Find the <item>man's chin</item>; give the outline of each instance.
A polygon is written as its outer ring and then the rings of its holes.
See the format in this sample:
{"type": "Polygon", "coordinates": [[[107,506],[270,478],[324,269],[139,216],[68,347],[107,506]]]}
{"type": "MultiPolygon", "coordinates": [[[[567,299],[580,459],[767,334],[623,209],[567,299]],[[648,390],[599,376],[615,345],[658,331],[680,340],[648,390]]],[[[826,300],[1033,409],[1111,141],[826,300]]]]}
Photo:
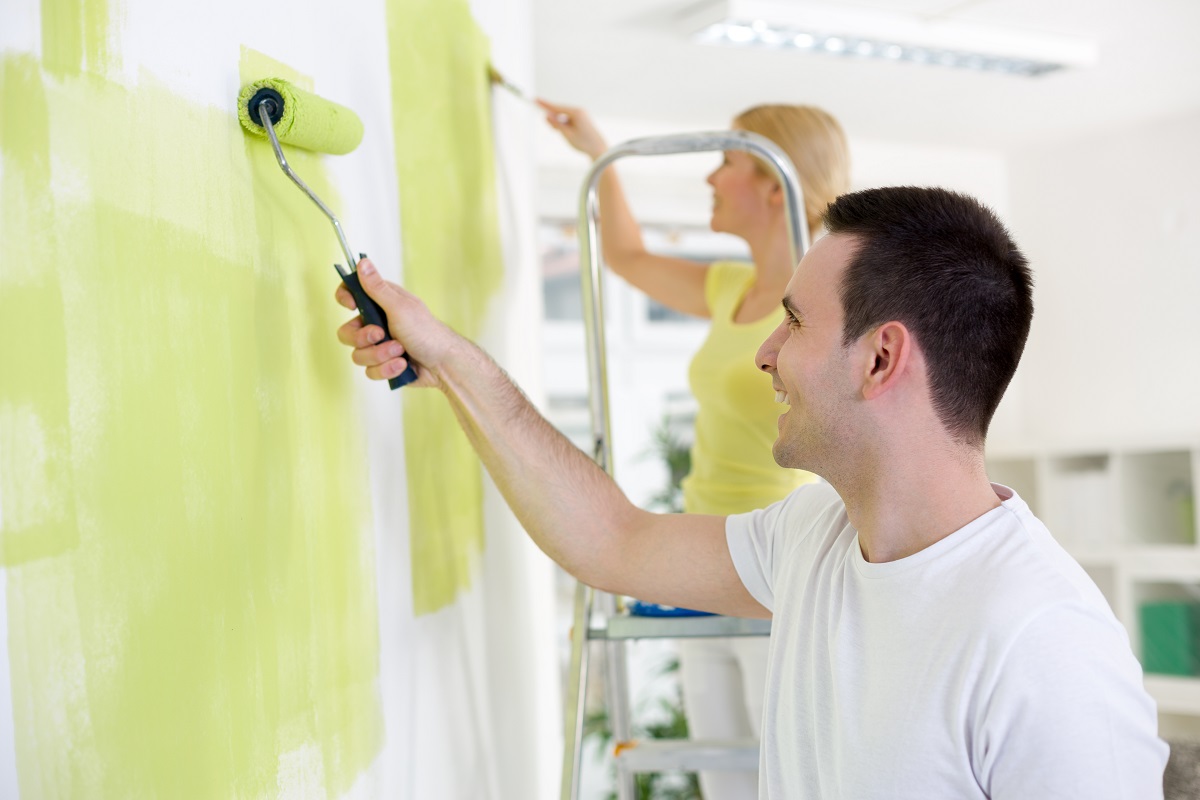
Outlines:
{"type": "Polygon", "coordinates": [[[772,455],[777,465],[784,468],[792,468],[789,462],[789,455],[783,445],[781,440],[777,439],[772,447],[772,455]]]}
{"type": "Polygon", "coordinates": [[[799,451],[794,447],[790,447],[778,437],[772,447],[772,455],[777,465],[783,468],[809,471],[813,471],[813,465],[809,463],[811,459],[802,458],[799,451]]]}

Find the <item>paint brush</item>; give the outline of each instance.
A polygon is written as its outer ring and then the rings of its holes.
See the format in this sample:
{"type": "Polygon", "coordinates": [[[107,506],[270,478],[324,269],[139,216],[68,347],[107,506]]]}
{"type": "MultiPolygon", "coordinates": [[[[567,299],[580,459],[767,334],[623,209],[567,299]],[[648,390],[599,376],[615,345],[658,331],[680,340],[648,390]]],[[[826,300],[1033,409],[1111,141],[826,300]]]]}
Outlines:
{"type": "MultiPolygon", "coordinates": [[[[529,104],[542,113],[546,113],[545,109],[539,105],[536,99],[530,96],[505,78],[496,68],[488,64],[488,76],[491,83],[504,89],[517,98],[529,104]]],[[[569,115],[560,113],[555,116],[560,123],[569,123],[569,115]]]]}

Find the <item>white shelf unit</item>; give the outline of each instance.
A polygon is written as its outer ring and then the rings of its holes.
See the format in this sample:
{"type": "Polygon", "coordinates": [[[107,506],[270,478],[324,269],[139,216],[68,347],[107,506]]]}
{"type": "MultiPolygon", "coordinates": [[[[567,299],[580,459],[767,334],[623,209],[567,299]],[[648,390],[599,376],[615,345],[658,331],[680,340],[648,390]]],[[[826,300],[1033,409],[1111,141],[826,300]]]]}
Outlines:
{"type": "MultiPolygon", "coordinates": [[[[1200,602],[1200,545],[1196,539],[1200,526],[1195,499],[1200,492],[1200,435],[1170,440],[1098,444],[1026,445],[1006,444],[988,447],[987,462],[990,479],[1015,489],[1056,538],[1093,578],[1126,628],[1135,652],[1141,657],[1140,605],[1147,601],[1176,600],[1200,602]]],[[[1146,674],[1145,685],[1158,703],[1160,714],[1200,718],[1200,676],[1146,674]]]]}

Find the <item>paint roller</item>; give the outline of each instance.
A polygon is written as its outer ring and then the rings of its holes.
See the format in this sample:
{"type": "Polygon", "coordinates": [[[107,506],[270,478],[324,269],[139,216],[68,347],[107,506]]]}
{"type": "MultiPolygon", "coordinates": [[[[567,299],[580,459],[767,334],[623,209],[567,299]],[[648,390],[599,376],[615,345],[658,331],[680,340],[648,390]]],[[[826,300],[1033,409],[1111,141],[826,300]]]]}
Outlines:
{"type": "MultiPolygon", "coordinates": [[[[268,78],[243,86],[238,99],[238,115],[243,128],[252,134],[269,139],[281,169],[318,207],[332,223],[348,265],[347,269],[336,263],[334,267],[351,293],[365,324],[382,327],[385,342],[391,338],[385,312],[362,288],[357,272],[357,264],[364,254],[355,259],[338,218],[292,169],[285,158],[281,142],[311,151],[341,155],[354,151],[363,136],[363,123],[352,110],[305,91],[282,79],[268,78]]],[[[388,381],[392,389],[400,388],[418,378],[411,360],[404,372],[388,381]]]]}

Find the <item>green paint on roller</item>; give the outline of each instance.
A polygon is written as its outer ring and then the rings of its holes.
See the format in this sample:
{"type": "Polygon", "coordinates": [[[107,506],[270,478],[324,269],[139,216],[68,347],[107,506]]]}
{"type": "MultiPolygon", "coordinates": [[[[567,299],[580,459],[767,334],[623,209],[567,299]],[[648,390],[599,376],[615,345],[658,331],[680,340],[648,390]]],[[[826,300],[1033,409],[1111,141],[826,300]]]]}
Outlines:
{"type": "Polygon", "coordinates": [[[250,113],[250,101],[265,89],[278,95],[283,101],[278,120],[272,115],[272,122],[280,142],[312,151],[343,155],[354,150],[362,140],[363,127],[360,119],[352,110],[299,88],[284,79],[268,78],[255,81],[243,87],[238,99],[238,114],[243,128],[255,135],[266,138],[266,132],[257,116],[250,113]]]}
{"type": "MultiPolygon", "coordinates": [[[[305,197],[281,182],[270,150],[244,137],[228,110],[186,102],[143,72],[131,89],[86,72],[62,78],[26,53],[0,55],[0,107],[22,109],[21,117],[1,114],[0,335],[0,504],[17,774],[22,798],[343,796],[381,747],[378,621],[362,436],[353,426],[354,386],[342,348],[330,334],[345,316],[329,298],[334,246],[324,226],[303,223],[317,213],[305,197]],[[205,164],[205,169],[179,170],[180,152],[205,164]]],[[[318,192],[337,198],[316,155],[297,150],[294,162],[318,192]]]]}
{"type": "MultiPolygon", "coordinates": [[[[464,0],[389,0],[387,8],[393,120],[406,286],[424,299],[438,316],[469,338],[478,337],[490,300],[503,278],[490,116],[489,46],[464,0]]],[[[431,392],[415,392],[403,399],[414,611],[425,615],[452,603],[463,588],[469,586],[484,544],[481,470],[478,459],[443,398],[431,392]]]]}

